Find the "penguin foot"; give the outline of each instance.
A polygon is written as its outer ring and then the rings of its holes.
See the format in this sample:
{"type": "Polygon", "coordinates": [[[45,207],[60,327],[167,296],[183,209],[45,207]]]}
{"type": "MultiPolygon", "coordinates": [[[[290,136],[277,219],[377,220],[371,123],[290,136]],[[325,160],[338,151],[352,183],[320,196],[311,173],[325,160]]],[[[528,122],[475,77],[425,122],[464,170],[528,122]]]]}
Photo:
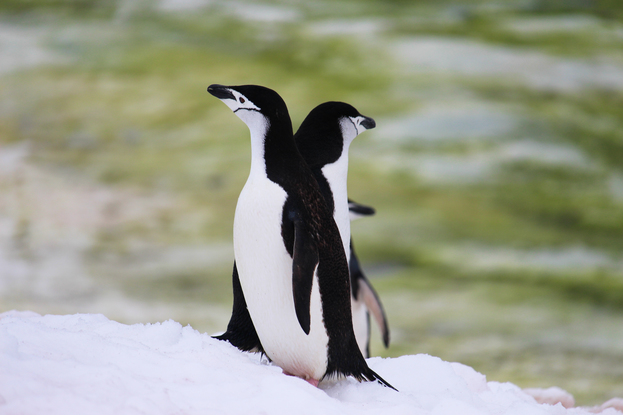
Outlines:
{"type": "Polygon", "coordinates": [[[313,379],[309,378],[311,379],[306,379],[307,382],[315,387],[318,387],[319,383],[319,380],[315,379],[313,379]]]}
{"type": "MultiPolygon", "coordinates": [[[[320,380],[309,378],[305,379],[304,380],[315,387],[318,387],[319,381],[320,380]]],[[[287,375],[288,376],[297,376],[295,375],[290,373],[285,370],[282,369],[283,374],[287,375]]]]}

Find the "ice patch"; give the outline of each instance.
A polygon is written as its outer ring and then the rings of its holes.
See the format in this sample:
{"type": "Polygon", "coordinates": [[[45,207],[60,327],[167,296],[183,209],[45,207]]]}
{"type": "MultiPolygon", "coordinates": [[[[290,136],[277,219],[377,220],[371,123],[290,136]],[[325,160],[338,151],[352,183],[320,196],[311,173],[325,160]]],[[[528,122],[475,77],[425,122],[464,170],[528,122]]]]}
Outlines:
{"type": "Polygon", "coordinates": [[[42,64],[57,63],[62,60],[60,56],[41,45],[46,35],[45,30],[20,27],[4,23],[0,23],[0,76],[14,71],[31,68],[42,64]]]}
{"type": "Polygon", "coordinates": [[[405,70],[412,73],[442,73],[486,77],[496,77],[518,81],[533,89],[567,92],[575,92],[584,88],[623,89],[623,66],[604,60],[577,60],[552,57],[542,53],[491,45],[479,42],[457,38],[425,36],[397,39],[390,49],[396,58],[405,65],[405,70]]]}
{"type": "Polygon", "coordinates": [[[379,19],[364,19],[356,20],[336,19],[334,20],[326,20],[313,23],[309,25],[309,30],[311,34],[322,36],[341,36],[345,35],[368,36],[375,35],[385,30],[388,24],[384,21],[379,19]]]}
{"type": "Polygon", "coordinates": [[[494,167],[491,159],[482,154],[477,154],[465,156],[445,155],[437,155],[423,154],[410,158],[408,165],[411,170],[415,171],[418,176],[426,182],[435,183],[473,183],[482,181],[491,176],[494,167]]]}
{"type": "Polygon", "coordinates": [[[601,24],[601,20],[594,16],[584,15],[570,15],[566,16],[536,17],[514,19],[508,19],[503,21],[499,26],[506,30],[510,30],[521,33],[533,33],[537,34],[557,32],[567,32],[572,33],[589,29],[599,28],[601,24]]]}
{"type": "Polygon", "coordinates": [[[478,138],[497,137],[510,132],[517,124],[517,120],[512,116],[502,111],[491,108],[487,105],[475,103],[467,103],[463,105],[432,105],[405,117],[391,120],[379,120],[377,128],[372,135],[380,141],[409,141],[413,140],[436,141],[440,140],[455,141],[478,138]]]}
{"type": "MultiPolygon", "coordinates": [[[[179,12],[184,13],[193,12],[210,7],[214,6],[213,9],[218,12],[228,14],[245,21],[268,23],[285,23],[301,20],[301,15],[300,11],[290,6],[286,6],[229,0],[159,0],[157,4],[157,9],[163,12],[179,12]]],[[[118,14],[124,15],[122,8],[130,9],[135,6],[131,0],[126,0],[127,5],[121,4],[120,11],[118,14]]]]}
{"type": "Polygon", "coordinates": [[[584,272],[604,268],[623,269],[623,264],[600,251],[579,246],[575,246],[564,248],[547,248],[528,250],[521,250],[509,248],[503,248],[468,245],[441,249],[441,258],[445,261],[463,267],[480,270],[517,269],[536,269],[553,271],[578,272],[584,272]]]}
{"type": "MultiPolygon", "coordinates": [[[[424,181],[431,183],[476,183],[490,179],[506,164],[516,162],[532,162],[545,165],[566,166],[585,169],[593,166],[592,162],[579,150],[569,145],[546,143],[530,139],[523,139],[503,143],[490,150],[484,151],[477,151],[463,155],[433,153],[429,152],[415,153],[407,153],[373,154],[373,162],[383,169],[402,169],[412,172],[424,181]]],[[[616,182],[612,182],[611,186],[616,186],[616,182]]]]}
{"type": "Polygon", "coordinates": [[[284,23],[297,21],[301,19],[302,15],[297,9],[291,7],[279,6],[275,6],[266,4],[248,3],[230,1],[223,4],[230,13],[243,20],[248,21],[252,21],[266,23],[284,23]]]}
{"type": "Polygon", "coordinates": [[[213,0],[159,0],[157,7],[160,10],[168,12],[177,12],[182,11],[182,12],[199,10],[213,3],[213,0]]]}
{"type": "Polygon", "coordinates": [[[586,156],[578,149],[570,145],[549,143],[528,139],[524,139],[502,144],[496,151],[499,160],[504,162],[527,161],[531,161],[553,165],[564,165],[582,167],[587,167],[590,163],[586,156]]]}

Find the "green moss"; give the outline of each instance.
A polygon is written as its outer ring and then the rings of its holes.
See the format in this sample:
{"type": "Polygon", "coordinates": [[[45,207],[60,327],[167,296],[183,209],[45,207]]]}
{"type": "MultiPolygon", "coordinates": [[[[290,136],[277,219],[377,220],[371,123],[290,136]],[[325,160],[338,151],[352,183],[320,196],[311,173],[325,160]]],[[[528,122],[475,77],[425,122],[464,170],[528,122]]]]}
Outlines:
{"type": "Polygon", "coordinates": [[[115,11],[118,2],[115,0],[4,0],[0,5],[0,11],[7,13],[13,13],[22,14],[36,12],[51,12],[57,14],[61,14],[65,13],[72,16],[81,17],[89,16],[110,17],[115,11]]]}

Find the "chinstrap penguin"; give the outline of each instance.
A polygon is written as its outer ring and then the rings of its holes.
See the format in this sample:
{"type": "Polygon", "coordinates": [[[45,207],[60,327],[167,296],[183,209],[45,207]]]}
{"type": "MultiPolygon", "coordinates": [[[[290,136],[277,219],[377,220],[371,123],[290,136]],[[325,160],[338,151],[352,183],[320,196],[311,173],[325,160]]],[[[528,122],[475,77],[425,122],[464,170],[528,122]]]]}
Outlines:
{"type": "MultiPolygon", "coordinates": [[[[392,387],[369,367],[359,350],[352,327],[350,308],[350,287],[347,261],[338,229],[311,172],[295,145],[290,117],[285,102],[274,90],[255,85],[227,86],[214,84],[207,91],[224,102],[248,127],[251,135],[251,165],[249,177],[239,197],[234,218],[234,246],[235,262],[233,275],[235,295],[234,308],[226,333],[220,338],[253,338],[248,333],[239,335],[235,332],[249,330],[248,323],[255,329],[258,343],[251,348],[262,351],[287,374],[301,377],[316,386],[321,379],[333,376],[352,376],[359,380],[376,380],[388,387],[392,387]],[[246,304],[247,312],[236,308],[246,304]]],[[[244,346],[249,347],[256,340],[252,339],[244,346]]]]}
{"type": "Polygon", "coordinates": [[[386,317],[378,296],[362,271],[358,259],[352,249],[352,242],[350,234],[350,223],[353,216],[369,215],[375,213],[372,208],[354,203],[348,199],[347,192],[348,158],[349,147],[356,136],[366,130],[374,128],[376,124],[373,119],[362,115],[350,104],[330,101],[319,105],[312,110],[305,119],[294,136],[298,149],[313,173],[338,226],[346,254],[349,259],[350,266],[352,314],[354,330],[359,347],[364,357],[369,357],[369,343],[370,337],[369,310],[371,311],[380,328],[385,346],[389,345],[389,332],[386,317]]]}
{"type": "MultiPolygon", "coordinates": [[[[390,338],[389,328],[385,312],[379,297],[372,285],[363,272],[355,252],[351,237],[351,251],[349,264],[349,268],[351,280],[351,289],[353,305],[353,322],[356,335],[360,348],[365,347],[362,353],[366,357],[370,356],[369,348],[370,340],[370,327],[369,316],[371,312],[381,332],[383,344],[386,348],[389,346],[390,338]],[[365,314],[359,310],[367,308],[365,314]],[[359,342],[360,337],[368,340],[359,342]],[[357,336],[357,330],[364,335],[357,336]],[[355,318],[358,315],[360,319],[355,318]]],[[[374,208],[356,203],[349,199],[349,209],[351,222],[357,219],[376,214],[374,208]]]]}

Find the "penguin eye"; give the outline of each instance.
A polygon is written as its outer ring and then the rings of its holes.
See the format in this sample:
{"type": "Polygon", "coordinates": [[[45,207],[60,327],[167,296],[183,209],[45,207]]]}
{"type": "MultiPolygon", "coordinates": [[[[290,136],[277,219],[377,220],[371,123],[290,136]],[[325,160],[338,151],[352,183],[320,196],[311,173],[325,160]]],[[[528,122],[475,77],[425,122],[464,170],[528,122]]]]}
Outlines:
{"type": "Polygon", "coordinates": [[[240,97],[239,100],[240,103],[244,103],[245,101],[246,100],[242,97],[240,97]]]}

